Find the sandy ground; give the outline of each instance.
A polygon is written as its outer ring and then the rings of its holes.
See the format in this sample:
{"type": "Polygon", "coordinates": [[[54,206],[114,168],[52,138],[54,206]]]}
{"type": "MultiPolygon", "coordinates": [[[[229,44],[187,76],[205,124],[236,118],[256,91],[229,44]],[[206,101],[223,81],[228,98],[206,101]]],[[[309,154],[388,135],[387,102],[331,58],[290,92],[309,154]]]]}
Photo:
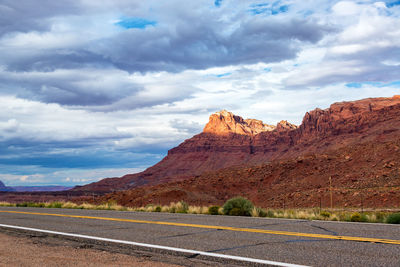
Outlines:
{"type": "Polygon", "coordinates": [[[98,267],[103,266],[149,266],[166,267],[179,266],[170,264],[152,261],[144,258],[131,256],[122,254],[85,248],[76,248],[68,246],[59,245],[48,245],[34,239],[27,237],[19,237],[0,233],[0,266],[94,266],[98,267]]]}

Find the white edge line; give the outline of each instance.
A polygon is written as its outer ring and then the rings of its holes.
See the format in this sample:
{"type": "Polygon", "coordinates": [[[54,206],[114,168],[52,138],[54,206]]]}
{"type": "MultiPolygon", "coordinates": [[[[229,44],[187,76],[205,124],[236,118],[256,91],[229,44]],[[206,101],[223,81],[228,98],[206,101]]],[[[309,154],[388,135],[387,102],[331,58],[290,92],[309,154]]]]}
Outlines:
{"type": "Polygon", "coordinates": [[[192,250],[172,247],[150,244],[128,241],[106,238],[85,235],[47,230],[32,228],[17,226],[2,224],[0,224],[0,227],[32,231],[45,233],[66,236],[103,241],[130,245],[151,248],[185,253],[202,255],[212,257],[222,258],[255,263],[266,264],[277,266],[294,267],[305,267],[305,265],[300,265],[280,262],[251,258],[229,255],[214,253],[192,250]]]}

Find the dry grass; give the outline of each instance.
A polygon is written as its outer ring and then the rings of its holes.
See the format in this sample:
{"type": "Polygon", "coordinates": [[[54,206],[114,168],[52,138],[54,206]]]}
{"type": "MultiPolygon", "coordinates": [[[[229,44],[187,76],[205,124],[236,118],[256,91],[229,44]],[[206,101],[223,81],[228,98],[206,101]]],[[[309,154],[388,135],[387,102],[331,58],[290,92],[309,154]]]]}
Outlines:
{"type": "Polygon", "coordinates": [[[1,201],[0,204],[1,207],[14,207],[17,205],[14,203],[12,203],[1,201]]]}
{"type": "MultiPolygon", "coordinates": [[[[382,223],[386,222],[389,215],[397,212],[397,210],[375,211],[370,210],[359,214],[356,209],[352,209],[320,210],[315,208],[305,209],[267,209],[265,210],[258,207],[254,207],[251,212],[251,217],[259,217],[282,218],[292,219],[315,220],[346,221],[353,221],[358,218],[363,222],[378,223],[382,223]]],[[[190,206],[183,201],[170,203],[170,205],[148,205],[144,207],[126,207],[119,205],[113,201],[97,205],[86,203],[79,204],[71,202],[57,202],[35,203],[31,202],[17,203],[11,203],[2,201],[0,204],[1,207],[28,207],[51,208],[81,209],[104,210],[130,211],[151,212],[183,213],[196,214],[209,214],[209,207],[205,206],[190,206]]],[[[223,209],[221,206],[218,211],[219,216],[223,214],[223,209]]]]}

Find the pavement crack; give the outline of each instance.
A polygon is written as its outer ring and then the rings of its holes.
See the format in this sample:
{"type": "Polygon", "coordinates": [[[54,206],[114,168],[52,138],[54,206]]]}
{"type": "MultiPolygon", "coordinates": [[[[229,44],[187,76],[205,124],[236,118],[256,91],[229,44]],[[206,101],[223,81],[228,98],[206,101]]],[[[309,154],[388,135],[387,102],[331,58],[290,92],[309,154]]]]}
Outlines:
{"type": "Polygon", "coordinates": [[[160,239],[171,238],[187,236],[195,235],[200,234],[213,232],[218,231],[224,231],[221,229],[217,229],[213,230],[210,230],[197,232],[181,234],[168,236],[164,236],[159,238],[160,239]]]}
{"type": "Polygon", "coordinates": [[[312,227],[317,228],[327,232],[333,235],[338,236],[338,233],[334,231],[327,229],[327,228],[312,224],[309,225],[312,227]]]}
{"type": "Polygon", "coordinates": [[[263,245],[269,244],[265,242],[263,242],[261,243],[253,244],[249,245],[237,246],[225,248],[213,250],[207,251],[208,252],[213,253],[218,252],[231,250],[245,248],[253,247],[263,245]]]}

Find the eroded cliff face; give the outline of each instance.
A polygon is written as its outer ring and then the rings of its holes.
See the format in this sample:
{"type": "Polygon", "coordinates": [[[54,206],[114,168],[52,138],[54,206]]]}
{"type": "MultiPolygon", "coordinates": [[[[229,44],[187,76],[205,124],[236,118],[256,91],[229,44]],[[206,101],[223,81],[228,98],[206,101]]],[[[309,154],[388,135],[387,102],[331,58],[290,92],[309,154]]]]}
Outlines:
{"type": "Polygon", "coordinates": [[[286,121],[281,121],[275,126],[265,124],[261,121],[252,119],[244,119],[225,110],[212,114],[203,132],[187,140],[169,151],[167,156],[160,162],[141,173],[127,175],[121,178],[106,179],[80,188],[78,190],[115,190],[131,188],[147,184],[155,184],[184,179],[227,167],[262,164],[279,159],[288,159],[311,153],[322,153],[329,150],[336,150],[342,147],[376,140],[381,141],[386,139],[400,136],[400,95],[389,98],[373,98],[356,101],[336,103],[324,110],[318,108],[305,114],[302,123],[299,127],[286,121]]]}
{"type": "Polygon", "coordinates": [[[211,115],[208,122],[204,128],[203,133],[207,133],[214,134],[219,136],[224,135],[234,134],[245,135],[250,135],[250,136],[258,134],[262,132],[275,130],[276,126],[265,124],[260,120],[252,119],[245,119],[230,112],[225,110],[222,110],[211,115]]]}

